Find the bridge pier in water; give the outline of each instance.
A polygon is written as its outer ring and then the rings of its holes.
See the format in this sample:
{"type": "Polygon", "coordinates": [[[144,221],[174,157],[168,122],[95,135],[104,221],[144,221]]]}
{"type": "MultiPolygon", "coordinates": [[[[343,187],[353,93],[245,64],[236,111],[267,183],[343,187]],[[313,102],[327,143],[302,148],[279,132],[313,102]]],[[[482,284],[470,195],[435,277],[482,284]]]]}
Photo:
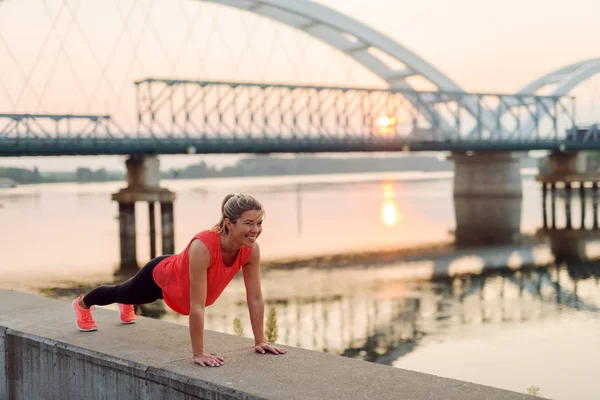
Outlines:
{"type": "Polygon", "coordinates": [[[492,152],[486,153],[464,152],[453,152],[449,159],[454,162],[454,180],[453,189],[454,197],[510,197],[521,198],[522,190],[520,170],[520,158],[517,154],[509,152],[492,152]]]}
{"type": "Polygon", "coordinates": [[[139,267],[137,261],[135,203],[140,202],[148,202],[149,215],[150,253],[150,258],[154,258],[156,255],[156,203],[160,203],[160,211],[162,254],[174,254],[174,209],[173,204],[176,197],[175,193],[159,187],[160,175],[158,156],[131,156],[126,162],[128,186],[113,194],[111,199],[119,203],[120,254],[121,258],[120,265],[121,269],[135,269],[139,267]]]}
{"type": "Polygon", "coordinates": [[[514,243],[520,236],[520,232],[522,209],[521,198],[517,197],[488,198],[480,197],[454,197],[454,207],[456,226],[454,234],[456,248],[467,248],[476,246],[505,245],[514,243]]]}
{"type": "Polygon", "coordinates": [[[582,152],[556,152],[549,155],[547,166],[535,180],[541,183],[542,199],[543,228],[557,230],[556,200],[561,197],[564,201],[565,223],[563,228],[569,230],[577,228],[586,230],[586,219],[587,199],[591,199],[593,221],[591,229],[598,230],[598,186],[600,182],[600,173],[595,171],[588,171],[587,158],[586,154],[582,152]],[[573,192],[577,192],[580,204],[580,221],[576,226],[572,220],[573,192]],[[548,214],[548,193],[550,197],[550,209],[548,214]]]}
{"type": "Polygon", "coordinates": [[[455,220],[456,220],[455,241],[456,246],[460,248],[481,245],[495,245],[512,243],[520,236],[522,190],[521,186],[520,165],[520,158],[514,153],[456,153],[452,154],[450,158],[454,163],[454,181],[453,185],[455,220]]]}
{"type": "Polygon", "coordinates": [[[600,173],[588,170],[586,153],[580,152],[559,152],[549,155],[547,166],[536,179],[541,185],[543,227],[538,231],[538,235],[549,237],[552,250],[557,262],[576,263],[584,263],[589,261],[586,246],[586,241],[600,237],[600,232],[598,218],[598,187],[600,183],[600,173]],[[579,202],[579,217],[573,215],[573,209],[579,202]],[[587,212],[591,205],[591,222],[587,212]],[[558,204],[562,208],[557,211],[558,204]],[[550,198],[548,207],[548,195],[550,198]]]}

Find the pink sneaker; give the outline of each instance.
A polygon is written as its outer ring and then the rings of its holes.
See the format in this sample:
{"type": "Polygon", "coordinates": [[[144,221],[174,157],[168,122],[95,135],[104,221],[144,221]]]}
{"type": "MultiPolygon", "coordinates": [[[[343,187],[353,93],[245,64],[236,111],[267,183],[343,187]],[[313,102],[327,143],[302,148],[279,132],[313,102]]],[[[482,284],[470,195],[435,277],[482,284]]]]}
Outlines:
{"type": "Polygon", "coordinates": [[[135,314],[133,305],[122,304],[118,304],[119,309],[120,313],[120,319],[122,324],[132,324],[136,322],[136,316],[135,314]]]}
{"type": "Polygon", "coordinates": [[[72,306],[75,313],[76,319],[76,325],[79,330],[84,332],[95,331],[97,330],[97,326],[94,320],[91,311],[95,310],[95,306],[93,306],[88,309],[80,308],[79,303],[80,299],[85,295],[81,294],[77,299],[73,301],[72,306]]]}

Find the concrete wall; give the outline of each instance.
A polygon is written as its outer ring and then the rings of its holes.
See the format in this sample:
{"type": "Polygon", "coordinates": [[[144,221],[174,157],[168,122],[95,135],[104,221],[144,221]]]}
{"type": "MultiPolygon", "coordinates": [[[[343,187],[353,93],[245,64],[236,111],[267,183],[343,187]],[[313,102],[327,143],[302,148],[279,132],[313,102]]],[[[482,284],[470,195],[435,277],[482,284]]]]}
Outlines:
{"type": "Polygon", "coordinates": [[[252,351],[253,340],[207,331],[205,341],[206,349],[225,357],[225,366],[218,368],[205,368],[194,365],[190,356],[188,327],[141,317],[136,325],[124,326],[119,323],[117,313],[106,309],[95,310],[95,317],[100,329],[96,332],[82,333],[76,330],[70,303],[7,290],[0,290],[0,399],[20,400],[49,399],[258,399],[403,399],[528,399],[527,395],[321,353],[289,347],[286,355],[260,355],[252,351]]]}

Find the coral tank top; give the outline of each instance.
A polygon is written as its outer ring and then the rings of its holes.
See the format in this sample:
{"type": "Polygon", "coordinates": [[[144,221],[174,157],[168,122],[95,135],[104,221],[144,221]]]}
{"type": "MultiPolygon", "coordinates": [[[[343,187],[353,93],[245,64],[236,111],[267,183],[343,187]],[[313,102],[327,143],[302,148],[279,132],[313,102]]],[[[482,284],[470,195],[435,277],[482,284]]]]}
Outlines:
{"type": "Polygon", "coordinates": [[[223,263],[220,242],[220,233],[206,230],[195,235],[181,253],[166,258],[157,265],[153,272],[153,278],[162,291],[164,301],[172,310],[183,315],[190,315],[190,291],[189,258],[188,251],[193,241],[199,238],[206,246],[210,253],[210,264],[207,273],[207,290],[205,306],[209,306],[213,304],[243,265],[247,263],[251,253],[251,248],[244,246],[240,249],[234,263],[229,267],[223,263]]]}

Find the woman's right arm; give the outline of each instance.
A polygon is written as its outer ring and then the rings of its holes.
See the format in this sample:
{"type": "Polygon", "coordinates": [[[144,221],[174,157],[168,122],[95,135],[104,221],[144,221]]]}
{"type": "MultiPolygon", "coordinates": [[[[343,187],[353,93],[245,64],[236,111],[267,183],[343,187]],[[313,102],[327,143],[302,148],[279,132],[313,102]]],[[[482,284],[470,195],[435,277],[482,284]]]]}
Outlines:
{"type": "Polygon", "coordinates": [[[223,364],[223,358],[213,355],[204,353],[204,317],[207,286],[207,273],[210,263],[210,252],[204,243],[199,240],[194,240],[191,245],[188,253],[189,259],[190,287],[190,306],[189,323],[190,335],[194,360],[198,364],[204,366],[219,366],[223,364]]]}

